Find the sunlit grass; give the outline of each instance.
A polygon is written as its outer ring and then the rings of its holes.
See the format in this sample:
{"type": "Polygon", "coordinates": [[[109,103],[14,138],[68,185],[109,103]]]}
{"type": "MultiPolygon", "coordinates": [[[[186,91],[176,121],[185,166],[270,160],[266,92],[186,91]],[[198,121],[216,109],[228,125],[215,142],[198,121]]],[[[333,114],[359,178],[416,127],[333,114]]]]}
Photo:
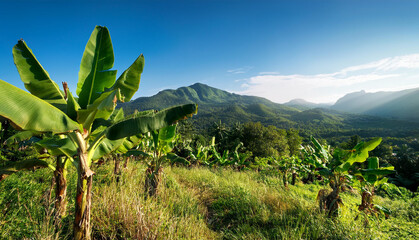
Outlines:
{"type": "MultiPolygon", "coordinates": [[[[92,235],[94,239],[414,239],[419,237],[419,197],[412,199],[391,199],[375,196],[374,203],[387,207],[393,212],[390,218],[367,216],[357,210],[362,198],[358,193],[345,192],[341,195],[344,205],[340,209],[340,216],[335,219],[328,218],[319,212],[316,197],[319,190],[328,187],[317,184],[306,184],[298,183],[294,186],[283,187],[282,178],[278,173],[249,171],[239,172],[229,169],[165,167],[157,197],[145,198],[144,189],[144,165],[134,162],[129,164],[127,169],[123,169],[118,182],[111,165],[94,167],[95,175],[92,204],[92,235]]],[[[69,215],[63,219],[63,226],[56,233],[53,221],[53,203],[54,191],[50,193],[52,172],[46,168],[32,172],[24,172],[13,175],[0,183],[0,239],[71,239],[74,207],[75,175],[73,169],[69,175],[69,215]]]]}

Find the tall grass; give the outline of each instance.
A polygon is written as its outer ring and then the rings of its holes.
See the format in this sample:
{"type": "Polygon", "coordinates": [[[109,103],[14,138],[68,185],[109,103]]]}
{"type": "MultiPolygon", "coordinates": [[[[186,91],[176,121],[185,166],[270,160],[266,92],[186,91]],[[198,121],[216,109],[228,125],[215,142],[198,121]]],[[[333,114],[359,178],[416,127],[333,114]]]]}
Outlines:
{"type": "MultiPolygon", "coordinates": [[[[341,195],[344,204],[337,219],[330,219],[319,212],[315,199],[318,191],[326,186],[313,184],[307,185],[299,184],[283,188],[282,178],[277,172],[239,172],[228,169],[222,169],[165,167],[157,197],[147,198],[144,192],[144,165],[133,162],[116,177],[111,166],[105,165],[94,168],[96,181],[93,187],[92,217],[93,239],[412,239],[419,238],[419,197],[392,200],[376,196],[374,202],[387,207],[393,212],[389,219],[366,216],[356,209],[361,200],[359,193],[346,192],[341,195]]],[[[74,171],[69,172],[69,215],[65,217],[61,228],[57,229],[54,225],[54,190],[51,186],[52,173],[47,169],[41,169],[34,172],[23,172],[15,174],[0,182],[0,239],[71,239],[74,207],[75,175],[74,171]]]]}
{"type": "Polygon", "coordinates": [[[214,239],[217,235],[207,227],[197,201],[193,199],[188,191],[179,187],[175,181],[169,176],[165,174],[163,177],[163,182],[160,186],[157,198],[146,198],[144,191],[144,176],[145,168],[140,165],[131,165],[121,174],[119,183],[109,176],[110,169],[101,169],[98,174],[98,178],[102,178],[103,184],[95,188],[94,193],[94,200],[92,208],[93,236],[99,239],[214,239]]]}

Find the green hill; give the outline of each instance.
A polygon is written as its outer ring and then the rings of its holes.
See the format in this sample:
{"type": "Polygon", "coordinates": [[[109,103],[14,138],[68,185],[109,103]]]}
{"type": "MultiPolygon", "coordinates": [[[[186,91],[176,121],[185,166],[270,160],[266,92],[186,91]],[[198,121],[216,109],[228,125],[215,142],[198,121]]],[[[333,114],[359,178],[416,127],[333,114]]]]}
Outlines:
{"type": "MultiPolygon", "coordinates": [[[[373,133],[383,136],[402,135],[412,134],[413,130],[418,129],[419,123],[415,123],[380,117],[346,113],[341,112],[345,110],[352,110],[348,103],[355,102],[361,106],[359,98],[365,95],[377,101],[381,98],[385,98],[389,94],[385,93],[378,95],[373,95],[361,92],[346,96],[335,104],[335,106],[344,106],[344,102],[348,106],[341,111],[336,111],[335,108],[296,108],[282,104],[275,103],[263,98],[259,97],[239,95],[211,87],[202,83],[197,83],[187,87],[182,87],[175,90],[164,90],[151,97],[140,97],[131,102],[122,104],[122,107],[129,113],[137,109],[142,110],[154,109],[158,110],[175,105],[190,103],[198,103],[198,114],[191,120],[198,130],[205,130],[215,122],[221,121],[228,125],[232,125],[238,122],[243,123],[251,121],[254,122],[260,122],[265,125],[273,125],[280,128],[292,128],[299,129],[305,136],[314,135],[324,136],[332,132],[339,133],[340,136],[345,137],[345,130],[348,135],[353,134],[365,135],[365,130],[369,130],[369,134],[373,133]],[[370,131],[373,129],[377,131],[370,131]]],[[[399,102],[408,101],[413,97],[408,94],[403,97],[398,98],[399,102]]],[[[373,111],[367,108],[363,105],[369,105],[364,103],[362,106],[364,107],[363,111],[373,111]]],[[[380,109],[377,103],[374,109],[380,109]]],[[[381,105],[384,109],[380,111],[384,113],[385,105],[381,105]]],[[[393,100],[392,102],[397,105],[397,101],[393,100]]],[[[414,104],[411,104],[412,108],[413,113],[414,104]]]]}

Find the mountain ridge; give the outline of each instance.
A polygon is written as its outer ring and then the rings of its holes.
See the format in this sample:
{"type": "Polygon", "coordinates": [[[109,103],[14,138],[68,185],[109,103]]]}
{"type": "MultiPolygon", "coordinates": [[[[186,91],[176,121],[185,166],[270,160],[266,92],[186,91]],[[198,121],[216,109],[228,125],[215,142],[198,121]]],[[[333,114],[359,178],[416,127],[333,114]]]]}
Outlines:
{"type": "Polygon", "coordinates": [[[415,88],[398,91],[385,91],[370,93],[363,91],[355,92],[347,94],[341,98],[333,105],[330,108],[338,111],[376,116],[402,120],[419,121],[419,88],[415,88]]]}
{"type": "Polygon", "coordinates": [[[408,132],[419,127],[419,123],[415,123],[380,117],[347,113],[331,108],[316,108],[303,109],[273,102],[265,98],[235,94],[200,83],[197,83],[190,86],[164,90],[151,97],[140,97],[130,102],[121,104],[125,111],[129,114],[136,110],[148,110],[152,109],[159,110],[175,105],[194,103],[198,103],[198,114],[191,120],[198,130],[205,130],[212,126],[215,122],[221,121],[228,125],[232,125],[236,123],[255,122],[260,122],[265,125],[273,125],[277,127],[287,129],[292,128],[300,130],[305,136],[330,134],[345,131],[353,133],[351,129],[355,129],[360,134],[370,135],[368,129],[381,129],[379,134],[387,134],[395,129],[402,129],[402,131],[408,132]]]}

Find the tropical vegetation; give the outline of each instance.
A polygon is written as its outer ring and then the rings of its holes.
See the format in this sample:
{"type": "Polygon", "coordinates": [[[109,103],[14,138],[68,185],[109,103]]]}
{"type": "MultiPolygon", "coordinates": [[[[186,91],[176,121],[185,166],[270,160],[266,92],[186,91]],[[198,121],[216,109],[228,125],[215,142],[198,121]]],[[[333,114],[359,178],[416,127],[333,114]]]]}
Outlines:
{"type": "Polygon", "coordinates": [[[0,143],[0,238],[5,239],[279,239],[404,239],[419,238],[419,197],[417,193],[419,182],[419,145],[412,130],[416,125],[397,120],[387,120],[371,117],[369,124],[381,123],[378,128],[365,128],[366,116],[349,115],[322,109],[303,110],[272,103],[265,99],[236,95],[198,84],[173,91],[163,91],[154,98],[142,98],[130,101],[138,89],[145,59],[141,54],[117,79],[116,70],[112,70],[114,58],[109,32],[106,27],[97,26],[91,34],[82,58],[75,96],[64,82],[61,90],[41,65],[28,45],[20,39],[13,49],[13,57],[19,73],[28,93],[0,79],[0,143]],[[390,128],[392,123],[400,123],[399,128],[390,128]],[[192,118],[197,112],[197,103],[200,107],[200,113],[192,118]]]}

